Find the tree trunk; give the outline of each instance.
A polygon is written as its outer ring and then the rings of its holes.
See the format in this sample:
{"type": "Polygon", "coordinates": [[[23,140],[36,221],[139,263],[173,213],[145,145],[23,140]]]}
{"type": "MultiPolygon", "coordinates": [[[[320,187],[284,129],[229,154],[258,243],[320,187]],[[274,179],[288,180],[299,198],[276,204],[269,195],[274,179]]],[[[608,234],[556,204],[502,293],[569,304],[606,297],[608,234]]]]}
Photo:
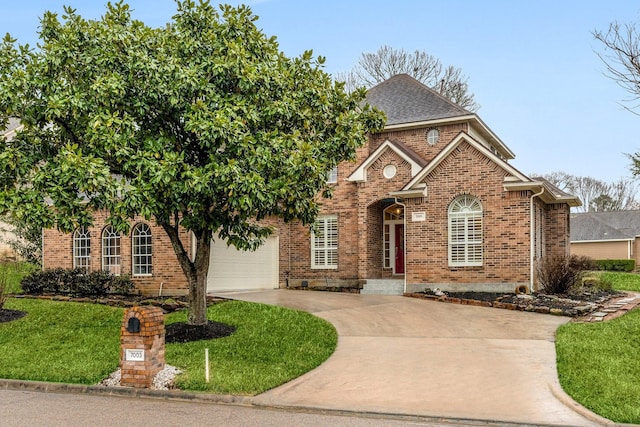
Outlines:
{"type": "Polygon", "coordinates": [[[204,230],[193,231],[196,241],[196,252],[195,259],[191,261],[179,236],[178,226],[172,226],[171,224],[159,222],[169,237],[182,269],[188,282],[188,323],[192,325],[204,325],[208,323],[207,314],[207,304],[206,300],[207,280],[209,265],[211,238],[211,232],[204,230]]]}
{"type": "Polygon", "coordinates": [[[197,247],[196,256],[194,262],[194,267],[195,277],[189,279],[189,296],[188,319],[188,323],[194,325],[203,325],[208,322],[207,315],[207,304],[206,300],[207,286],[207,277],[209,266],[211,240],[209,232],[202,236],[196,235],[197,243],[197,247]]]}

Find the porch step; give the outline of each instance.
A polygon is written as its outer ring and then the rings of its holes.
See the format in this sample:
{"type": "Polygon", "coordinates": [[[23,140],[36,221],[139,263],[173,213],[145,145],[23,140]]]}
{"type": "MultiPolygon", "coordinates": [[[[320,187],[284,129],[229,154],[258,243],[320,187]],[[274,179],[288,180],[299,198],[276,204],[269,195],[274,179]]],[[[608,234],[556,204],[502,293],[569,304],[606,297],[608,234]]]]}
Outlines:
{"type": "Polygon", "coordinates": [[[367,279],[367,280],[360,292],[360,294],[377,295],[403,295],[404,291],[404,279],[367,279]]]}

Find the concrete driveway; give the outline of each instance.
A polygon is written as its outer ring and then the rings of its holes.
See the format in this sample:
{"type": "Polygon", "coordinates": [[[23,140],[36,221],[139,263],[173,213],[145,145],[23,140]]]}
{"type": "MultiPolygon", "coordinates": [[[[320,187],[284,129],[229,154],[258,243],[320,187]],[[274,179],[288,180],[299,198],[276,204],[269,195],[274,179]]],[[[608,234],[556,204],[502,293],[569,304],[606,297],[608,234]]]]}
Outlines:
{"type": "Polygon", "coordinates": [[[539,424],[582,426],[600,425],[573,410],[560,389],[556,372],[554,340],[555,331],[567,318],[497,309],[449,304],[403,297],[283,290],[220,294],[227,298],[284,306],[307,311],[331,322],[337,329],[339,336],[337,351],[320,367],[284,385],[255,397],[255,404],[287,406],[477,420],[539,424]]]}

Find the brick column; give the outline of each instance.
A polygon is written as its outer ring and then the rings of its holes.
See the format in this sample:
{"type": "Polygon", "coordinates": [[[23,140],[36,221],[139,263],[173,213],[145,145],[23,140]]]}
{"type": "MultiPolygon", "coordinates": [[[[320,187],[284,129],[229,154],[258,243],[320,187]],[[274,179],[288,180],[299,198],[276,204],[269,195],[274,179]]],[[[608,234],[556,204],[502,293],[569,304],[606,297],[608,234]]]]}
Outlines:
{"type": "Polygon", "coordinates": [[[142,388],[150,388],[155,375],[165,367],[165,331],[163,311],[159,307],[145,306],[138,306],[125,311],[121,328],[121,385],[142,388]]]}

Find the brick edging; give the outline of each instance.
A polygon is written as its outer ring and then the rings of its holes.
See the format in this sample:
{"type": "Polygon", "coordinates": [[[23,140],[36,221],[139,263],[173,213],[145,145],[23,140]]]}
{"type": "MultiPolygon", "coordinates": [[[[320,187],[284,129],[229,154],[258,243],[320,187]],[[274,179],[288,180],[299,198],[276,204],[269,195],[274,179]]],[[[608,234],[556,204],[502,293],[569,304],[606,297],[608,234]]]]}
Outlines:
{"type": "Polygon", "coordinates": [[[560,316],[575,317],[584,313],[574,313],[575,309],[571,309],[572,312],[558,308],[553,308],[545,306],[535,306],[531,304],[525,304],[505,303],[498,301],[485,301],[469,299],[450,297],[444,295],[440,296],[432,295],[428,295],[421,293],[405,293],[404,296],[414,298],[431,300],[439,302],[443,302],[457,304],[474,306],[489,307],[519,311],[532,312],[544,314],[550,314],[560,316]]]}

